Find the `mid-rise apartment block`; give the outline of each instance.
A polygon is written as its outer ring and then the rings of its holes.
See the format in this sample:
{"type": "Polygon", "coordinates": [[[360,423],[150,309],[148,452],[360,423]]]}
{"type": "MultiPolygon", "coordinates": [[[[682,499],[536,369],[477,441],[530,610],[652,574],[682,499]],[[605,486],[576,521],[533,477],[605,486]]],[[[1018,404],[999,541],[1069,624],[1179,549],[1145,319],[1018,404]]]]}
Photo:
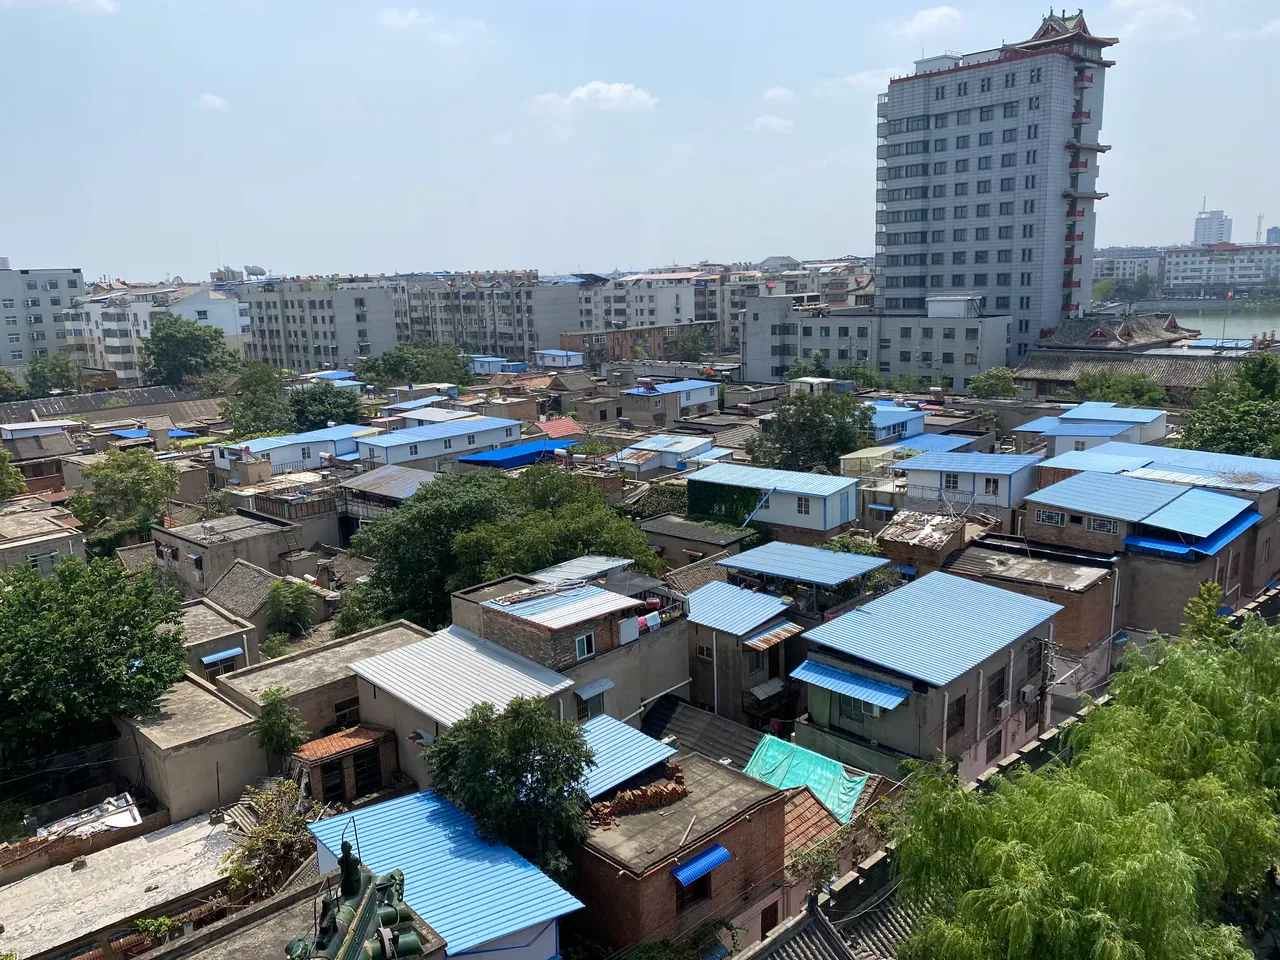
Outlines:
{"type": "Polygon", "coordinates": [[[878,101],[876,307],[888,314],[922,314],[928,294],[959,293],[976,296],[985,309],[1014,318],[1006,362],[1013,363],[1062,317],[1079,315],[1090,303],[1096,201],[1107,196],[1097,190],[1098,159],[1109,147],[1100,143],[1106,68],[1114,64],[1102,55],[1117,40],[1091,35],[1082,15],[1048,15],[1031,39],[965,55],[947,54],[917,61],[912,75],[892,80],[878,101]]]}
{"type": "Polygon", "coordinates": [[[43,356],[63,345],[66,339],[65,328],[59,321],[62,311],[84,292],[84,282],[80,268],[10,269],[6,258],[0,261],[0,315],[3,319],[4,343],[0,350],[0,367],[19,374],[33,357],[43,356]]]}
{"type": "Polygon", "coordinates": [[[1205,248],[1185,247],[1171,248],[1164,253],[1164,289],[1167,295],[1178,297],[1222,297],[1256,287],[1280,275],[1280,245],[1244,245],[1229,243],[1218,243],[1205,248]]]}
{"type": "Polygon", "coordinates": [[[1224,210],[1203,210],[1196,214],[1193,235],[1193,243],[1197,246],[1207,246],[1213,244],[1230,242],[1232,234],[1232,218],[1226,216],[1224,210]]]}

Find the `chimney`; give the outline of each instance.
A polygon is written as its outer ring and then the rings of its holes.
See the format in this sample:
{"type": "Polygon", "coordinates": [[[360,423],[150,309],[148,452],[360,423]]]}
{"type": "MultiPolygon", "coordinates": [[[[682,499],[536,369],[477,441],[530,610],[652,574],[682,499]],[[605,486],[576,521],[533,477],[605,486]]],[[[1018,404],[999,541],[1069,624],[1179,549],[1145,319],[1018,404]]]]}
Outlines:
{"type": "Polygon", "coordinates": [[[332,589],[332,566],[333,562],[331,559],[317,560],[315,579],[316,585],[323,589],[328,590],[332,589]]]}

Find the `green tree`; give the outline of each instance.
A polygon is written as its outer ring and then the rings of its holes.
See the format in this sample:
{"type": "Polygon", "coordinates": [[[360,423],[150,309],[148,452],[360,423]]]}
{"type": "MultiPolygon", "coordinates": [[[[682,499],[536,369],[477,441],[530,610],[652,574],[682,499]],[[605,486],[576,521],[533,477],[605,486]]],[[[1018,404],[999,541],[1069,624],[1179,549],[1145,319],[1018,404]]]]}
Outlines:
{"type": "Polygon", "coordinates": [[[48,396],[55,391],[65,392],[77,390],[81,377],[81,369],[67,353],[53,353],[42,356],[33,357],[28,365],[26,375],[26,388],[31,397],[38,398],[48,396]]]}
{"type": "Polygon", "coordinates": [[[1149,374],[1123,371],[1099,370],[1082,374],[1076,380],[1076,391],[1078,399],[1086,401],[1107,401],[1128,406],[1154,406],[1166,402],[1166,395],[1163,386],[1149,374]]]}
{"type": "Polygon", "coordinates": [[[238,389],[235,394],[222,401],[220,405],[221,414],[237,437],[288,432],[295,428],[294,418],[281,373],[266,363],[256,362],[246,365],[238,378],[238,389]]]}
{"type": "Polygon", "coordinates": [[[366,357],[361,360],[357,372],[360,380],[383,386],[394,386],[416,383],[446,382],[462,386],[471,384],[474,379],[467,369],[467,361],[454,350],[445,347],[397,344],[393,349],[377,356],[366,357]]]}
{"type": "Polygon", "coordinates": [[[797,396],[780,398],[773,410],[774,418],[771,427],[746,443],[746,451],[754,464],[788,470],[808,471],[818,467],[838,473],[840,457],[868,445],[873,428],[871,411],[863,401],[849,394],[802,394],[797,396]]]}
{"type": "Polygon", "coordinates": [[[1201,612],[1191,613],[1181,639],[1131,647],[1110,691],[1113,702],[1092,712],[1072,736],[1070,762],[1014,771],[988,792],[966,790],[938,766],[916,766],[901,819],[892,826],[902,877],[900,893],[930,913],[898,955],[909,960],[940,957],[1069,960],[1082,957],[1145,960],[1249,960],[1239,929],[1218,921],[1224,896],[1261,889],[1280,849],[1275,783],[1280,766],[1280,707],[1274,695],[1280,680],[1280,631],[1251,616],[1229,644],[1201,612]]]}
{"type": "Polygon", "coordinates": [[[142,355],[142,370],[144,378],[150,383],[176,386],[209,373],[224,370],[234,363],[234,359],[227,349],[223,332],[216,327],[204,325],[182,317],[166,313],[152,318],[149,338],[145,342],[142,355]]]}
{"type": "Polygon", "coordinates": [[[853,381],[857,388],[862,390],[883,389],[888,386],[888,381],[883,374],[865,365],[850,365],[846,364],[833,369],[831,376],[836,379],[853,381]]]}
{"type": "Polygon", "coordinates": [[[971,379],[968,392],[972,396],[980,398],[1015,397],[1020,393],[1014,379],[1013,372],[1010,368],[1001,366],[988,369],[978,374],[971,379]]]}
{"type": "Polygon", "coordinates": [[[1148,274],[1141,274],[1135,280],[1133,284],[1133,296],[1135,300],[1144,300],[1149,299],[1159,294],[1159,289],[1156,280],[1148,274]]]}
{"type": "Polygon", "coordinates": [[[1268,458],[1280,455],[1280,360],[1269,354],[1259,353],[1248,356],[1229,375],[1217,374],[1195,396],[1192,408],[1184,413],[1180,447],[1207,451],[1268,458]]]}
{"type": "Polygon", "coordinates": [[[260,747],[270,756],[278,757],[281,761],[309,740],[309,733],[299,710],[288,701],[288,689],[280,686],[271,686],[262,692],[260,712],[253,722],[253,729],[260,747]]]}
{"type": "Polygon", "coordinates": [[[1227,388],[1233,391],[1243,399],[1252,400],[1280,400],[1280,358],[1269,352],[1250,353],[1235,369],[1233,377],[1227,388]]]}
{"type": "Polygon", "coordinates": [[[347,388],[336,388],[330,381],[320,381],[309,386],[299,388],[289,392],[288,399],[297,430],[305,431],[324,428],[331,422],[335,424],[359,424],[363,412],[359,396],[354,390],[347,388]]]}
{"type": "Polygon", "coordinates": [[[585,837],[587,797],[582,787],[586,771],[594,757],[577,722],[556,720],[544,700],[515,697],[501,713],[490,703],[477,704],[464,719],[441,732],[432,748],[423,754],[431,769],[433,787],[473,818],[482,834],[507,845],[562,883],[568,878],[572,869],[566,851],[585,837]]]}
{"type": "Polygon", "coordinates": [[[310,629],[314,621],[316,595],[310,586],[302,581],[282,579],[273,582],[269,588],[266,600],[267,608],[267,627],[270,634],[282,633],[295,640],[310,629]]]}
{"type": "Polygon", "coordinates": [[[1094,281],[1092,287],[1092,301],[1099,304],[1106,303],[1114,299],[1116,294],[1116,279],[1107,278],[1094,281]]]}
{"type": "Polygon", "coordinates": [[[832,376],[826,365],[826,354],[820,350],[813,350],[810,358],[795,358],[787,370],[785,379],[789,381],[804,377],[827,377],[832,376]]]}
{"type": "Polygon", "coordinates": [[[173,463],[158,460],[150,450],[139,447],[109,451],[104,460],[84,468],[84,475],[93,487],[92,499],[98,513],[125,526],[146,529],[158,520],[167,501],[178,492],[180,481],[179,472],[173,463]]]}
{"type": "Polygon", "coordinates": [[[8,371],[0,371],[0,402],[8,402],[27,399],[27,391],[23,384],[8,371]]]}
{"type": "Polygon", "coordinates": [[[265,899],[275,894],[315,850],[315,842],[307,828],[307,819],[299,812],[300,788],[292,779],[280,778],[261,788],[250,786],[245,790],[258,813],[258,823],[242,836],[224,858],[221,871],[228,877],[228,895],[234,903],[249,903],[265,899]]]}
{"type": "Polygon", "coordinates": [[[84,561],[71,556],[58,563],[47,578],[30,566],[14,567],[0,574],[0,705],[0,738],[10,759],[42,755],[54,749],[64,750],[93,740],[113,715],[140,717],[155,713],[160,696],[184,674],[185,651],[178,619],[180,596],[176,591],[161,589],[153,577],[129,577],[122,564],[111,560],[84,561]]]}
{"type": "Polygon", "coordinates": [[[679,359],[686,362],[700,362],[705,345],[705,339],[701,327],[695,325],[687,328],[681,333],[678,342],[678,351],[679,359]]]}
{"type": "Polygon", "coordinates": [[[0,500],[7,500],[26,492],[27,488],[24,477],[19,469],[13,465],[11,456],[8,451],[0,448],[0,500]]]}

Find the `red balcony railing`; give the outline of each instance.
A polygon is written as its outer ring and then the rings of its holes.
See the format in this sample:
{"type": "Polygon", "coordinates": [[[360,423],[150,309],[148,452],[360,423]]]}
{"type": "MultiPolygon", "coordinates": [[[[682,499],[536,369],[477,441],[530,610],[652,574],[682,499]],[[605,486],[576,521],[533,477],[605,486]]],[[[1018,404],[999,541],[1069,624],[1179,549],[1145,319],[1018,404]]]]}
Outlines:
{"type": "Polygon", "coordinates": [[[1076,304],[1072,303],[1063,304],[1061,310],[1064,312],[1068,312],[1076,308],[1076,304]]]}
{"type": "Polygon", "coordinates": [[[1064,265],[1082,265],[1082,256],[1077,256],[1075,257],[1070,257],[1064,258],[1064,265]]]}
{"type": "Polygon", "coordinates": [[[1091,119],[1091,111],[1085,110],[1080,110],[1078,111],[1073,111],[1072,115],[1072,119],[1091,119]]]}
{"type": "Polygon", "coordinates": [[[1068,280],[1063,282],[1063,289],[1075,289],[1081,286],[1081,280],[1068,280]]]}
{"type": "Polygon", "coordinates": [[[1086,211],[1083,209],[1072,209],[1067,211],[1067,215],[1069,218],[1074,217],[1083,217],[1086,215],[1086,211]]]}
{"type": "Polygon", "coordinates": [[[1088,169],[1088,160],[1078,160],[1069,162],[1069,169],[1077,170],[1082,169],[1088,169]]]}
{"type": "Polygon", "coordinates": [[[1092,84],[1094,80],[1094,75],[1090,73],[1088,74],[1077,74],[1074,79],[1076,84],[1092,84]]]}
{"type": "Polygon", "coordinates": [[[1065,238],[1066,242],[1078,242],[1084,240],[1084,233],[1078,234],[1067,234],[1065,238]]]}

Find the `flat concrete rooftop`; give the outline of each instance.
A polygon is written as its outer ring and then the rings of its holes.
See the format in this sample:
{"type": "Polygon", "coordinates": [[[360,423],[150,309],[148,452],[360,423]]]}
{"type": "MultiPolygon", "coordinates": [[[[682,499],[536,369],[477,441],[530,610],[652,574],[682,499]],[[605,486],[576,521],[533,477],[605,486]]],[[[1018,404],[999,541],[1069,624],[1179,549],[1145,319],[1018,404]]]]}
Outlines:
{"type": "Polygon", "coordinates": [[[160,712],[156,716],[127,721],[159,748],[163,750],[184,746],[249,725],[254,718],[188,680],[183,680],[173,686],[160,698],[160,712]]]}
{"type": "Polygon", "coordinates": [[[199,643],[234,633],[239,633],[251,629],[251,625],[243,623],[229,614],[221,612],[213,605],[201,599],[184,605],[181,611],[180,625],[184,628],[184,642],[189,645],[199,643]]]}

